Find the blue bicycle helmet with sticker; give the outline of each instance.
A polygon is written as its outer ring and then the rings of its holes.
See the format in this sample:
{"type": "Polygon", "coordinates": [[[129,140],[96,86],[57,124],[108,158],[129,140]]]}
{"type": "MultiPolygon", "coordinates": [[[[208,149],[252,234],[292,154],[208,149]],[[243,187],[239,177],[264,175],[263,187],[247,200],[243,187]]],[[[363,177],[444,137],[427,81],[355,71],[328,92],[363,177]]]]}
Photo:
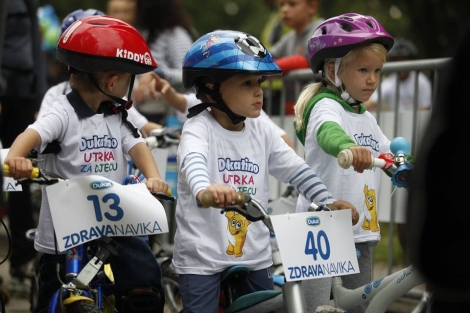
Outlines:
{"type": "Polygon", "coordinates": [[[90,8],[86,10],[80,9],[76,10],[68,14],[63,20],[61,26],[61,35],[63,34],[68,27],[76,21],[87,17],[96,15],[100,16],[105,15],[105,13],[99,10],[90,8]]]}
{"type": "Polygon", "coordinates": [[[202,36],[194,42],[185,55],[183,62],[183,86],[188,89],[194,87],[198,96],[200,92],[210,95],[216,102],[202,103],[189,109],[188,119],[200,113],[208,107],[213,107],[226,113],[233,124],[237,124],[245,120],[245,117],[234,114],[226,105],[220,92],[220,84],[231,77],[237,75],[262,75],[261,83],[268,76],[277,75],[281,75],[282,71],[275,61],[270,53],[257,38],[244,32],[228,30],[220,30],[208,33],[202,36]],[[209,78],[214,84],[214,89],[209,89],[202,83],[197,83],[203,78],[209,78]]]}
{"type": "Polygon", "coordinates": [[[208,77],[212,79],[216,82],[221,82],[235,75],[261,75],[266,76],[277,75],[281,75],[282,71],[276,63],[270,53],[257,38],[244,32],[228,30],[218,30],[206,34],[197,39],[189,49],[186,54],[183,61],[183,86],[188,89],[192,88],[195,84],[196,80],[201,77],[208,77]]]}

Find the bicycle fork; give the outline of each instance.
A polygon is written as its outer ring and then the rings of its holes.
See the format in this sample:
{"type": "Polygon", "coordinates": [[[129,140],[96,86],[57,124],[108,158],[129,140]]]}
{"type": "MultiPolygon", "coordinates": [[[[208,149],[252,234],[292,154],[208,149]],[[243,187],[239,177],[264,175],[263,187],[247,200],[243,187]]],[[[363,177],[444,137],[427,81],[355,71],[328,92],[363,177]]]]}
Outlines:
{"type": "Polygon", "coordinates": [[[300,313],[307,312],[307,309],[302,288],[301,287],[301,281],[289,281],[284,283],[282,287],[283,293],[284,306],[284,310],[289,313],[300,313]]]}

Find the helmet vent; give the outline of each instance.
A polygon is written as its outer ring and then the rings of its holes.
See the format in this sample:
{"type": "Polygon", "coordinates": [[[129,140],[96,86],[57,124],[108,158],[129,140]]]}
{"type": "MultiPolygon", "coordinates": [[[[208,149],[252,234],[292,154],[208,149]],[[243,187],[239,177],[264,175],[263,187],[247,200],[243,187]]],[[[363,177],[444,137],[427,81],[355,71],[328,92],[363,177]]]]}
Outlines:
{"type": "Polygon", "coordinates": [[[252,36],[244,34],[240,34],[236,40],[235,38],[235,41],[237,45],[242,51],[248,55],[264,58],[266,55],[266,50],[265,48],[258,39],[252,36]]]}
{"type": "Polygon", "coordinates": [[[369,21],[368,21],[365,23],[373,29],[375,29],[375,25],[369,21]]]}
{"type": "Polygon", "coordinates": [[[349,24],[345,23],[341,23],[341,29],[342,29],[347,32],[352,32],[353,30],[352,26],[349,24]]]}

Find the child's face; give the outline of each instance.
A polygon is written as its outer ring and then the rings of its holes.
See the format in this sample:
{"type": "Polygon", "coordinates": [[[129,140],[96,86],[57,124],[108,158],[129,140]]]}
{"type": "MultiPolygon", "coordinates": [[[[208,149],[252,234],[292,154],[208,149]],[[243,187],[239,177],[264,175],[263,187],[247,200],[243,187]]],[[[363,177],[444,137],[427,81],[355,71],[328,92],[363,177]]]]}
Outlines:
{"type": "Polygon", "coordinates": [[[367,101],[378,86],[381,70],[383,66],[383,58],[376,52],[371,49],[366,49],[361,52],[353,61],[347,64],[342,72],[338,73],[339,76],[351,97],[361,102],[367,101]]]}
{"type": "Polygon", "coordinates": [[[112,90],[110,90],[110,94],[116,96],[120,98],[122,98],[128,95],[129,86],[130,82],[131,74],[127,73],[120,73],[116,74],[111,78],[113,82],[112,86],[112,90]]]}
{"type": "Polygon", "coordinates": [[[236,75],[223,82],[220,87],[220,92],[224,101],[231,111],[236,114],[242,116],[253,118],[259,117],[262,109],[263,101],[263,91],[261,87],[262,76],[256,75],[236,75]]]}
{"type": "Polygon", "coordinates": [[[107,14],[112,17],[119,19],[132,25],[134,24],[135,14],[135,0],[109,0],[107,6],[107,14]]]}
{"type": "Polygon", "coordinates": [[[287,26],[291,28],[295,29],[299,31],[303,30],[312,20],[313,15],[317,12],[318,5],[317,0],[279,0],[279,5],[281,18],[283,23],[287,26]]]}

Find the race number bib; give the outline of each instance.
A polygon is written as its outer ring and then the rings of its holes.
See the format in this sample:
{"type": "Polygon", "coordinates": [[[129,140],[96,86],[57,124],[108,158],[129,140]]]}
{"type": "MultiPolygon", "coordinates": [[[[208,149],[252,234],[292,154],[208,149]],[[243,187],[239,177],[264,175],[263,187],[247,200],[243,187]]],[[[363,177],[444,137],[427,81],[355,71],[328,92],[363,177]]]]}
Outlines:
{"type": "Polygon", "coordinates": [[[310,212],[276,215],[270,216],[275,232],[281,255],[286,281],[294,281],[355,274],[360,272],[359,270],[354,241],[350,210],[330,211],[310,212]]]}
{"type": "Polygon", "coordinates": [[[92,175],[68,180],[46,187],[47,194],[58,244],[59,251],[63,252],[67,249],[104,236],[134,236],[160,234],[168,232],[168,223],[163,205],[148,190],[144,184],[121,185],[101,176],[92,175]]]}

